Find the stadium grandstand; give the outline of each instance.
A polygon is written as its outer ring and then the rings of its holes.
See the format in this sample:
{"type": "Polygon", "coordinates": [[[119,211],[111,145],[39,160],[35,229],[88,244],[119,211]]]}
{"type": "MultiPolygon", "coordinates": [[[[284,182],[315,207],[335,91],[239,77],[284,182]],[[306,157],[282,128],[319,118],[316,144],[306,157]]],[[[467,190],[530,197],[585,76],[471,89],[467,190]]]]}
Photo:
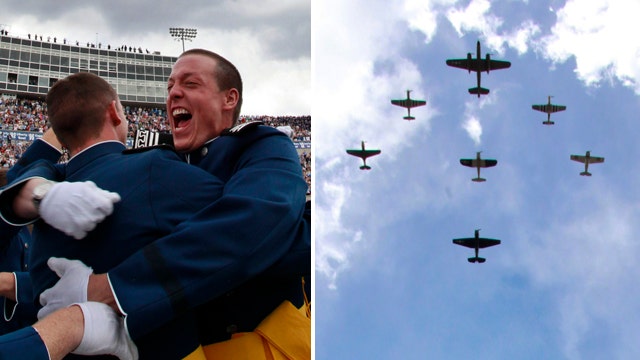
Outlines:
{"type": "MultiPolygon", "coordinates": [[[[78,72],[89,72],[101,76],[115,88],[124,107],[129,124],[127,146],[131,147],[137,130],[169,132],[170,126],[167,121],[165,104],[167,79],[177,58],[133,49],[123,46],[112,50],[110,45],[105,49],[98,45],[88,43],[84,46],[77,44],[58,43],[57,38],[30,36],[26,38],[14,37],[3,31],[0,35],[0,167],[12,167],[31,142],[40,137],[47,128],[48,121],[45,97],[50,87],[59,79],[78,72]]],[[[311,189],[311,116],[240,115],[240,122],[260,121],[269,126],[290,126],[294,132],[292,138],[300,157],[302,170],[309,187],[308,195],[311,189]]]]}

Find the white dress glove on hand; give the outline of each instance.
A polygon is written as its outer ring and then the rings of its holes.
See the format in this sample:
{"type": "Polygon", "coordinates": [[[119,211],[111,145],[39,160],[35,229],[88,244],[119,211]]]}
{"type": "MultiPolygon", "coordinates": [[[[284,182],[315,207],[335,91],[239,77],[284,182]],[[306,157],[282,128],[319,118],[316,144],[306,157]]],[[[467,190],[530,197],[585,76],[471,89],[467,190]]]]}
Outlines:
{"type": "Polygon", "coordinates": [[[76,239],[81,239],[86,236],[88,232],[94,229],[96,225],[113,212],[113,204],[121,200],[119,194],[101,189],[92,181],[83,182],[62,182],[54,184],[42,200],[39,209],[39,214],[44,221],[53,227],[76,239]]]}
{"type": "Polygon", "coordinates": [[[117,315],[108,305],[97,302],[85,302],[76,304],[81,308],[84,316],[84,333],[80,345],[71,353],[81,355],[95,355],[108,354],[117,356],[120,360],[138,360],[138,349],[129,336],[124,325],[124,318],[117,315]]]}
{"type": "Polygon", "coordinates": [[[46,264],[61,278],[54,286],[44,291],[40,296],[40,302],[43,307],[38,312],[38,319],[41,319],[59,309],[64,308],[72,304],[87,301],[87,290],[89,277],[93,272],[92,268],[87,266],[79,260],[71,260],[64,258],[59,258],[51,257],[46,264]]]}

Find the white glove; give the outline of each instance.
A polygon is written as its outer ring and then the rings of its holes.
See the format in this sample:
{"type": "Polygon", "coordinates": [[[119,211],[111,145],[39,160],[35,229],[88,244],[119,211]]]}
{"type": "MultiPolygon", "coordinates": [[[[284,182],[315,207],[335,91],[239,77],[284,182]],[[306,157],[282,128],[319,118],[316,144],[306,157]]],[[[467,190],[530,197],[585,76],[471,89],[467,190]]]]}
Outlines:
{"type": "Polygon", "coordinates": [[[94,229],[96,225],[113,212],[113,204],[121,200],[119,194],[98,188],[94,182],[90,181],[83,182],[62,182],[54,184],[42,200],[39,209],[39,214],[44,221],[53,227],[77,239],[81,239],[86,236],[88,232],[94,229]]]}
{"type": "Polygon", "coordinates": [[[293,138],[294,132],[291,126],[288,125],[284,126],[279,126],[275,128],[288,136],[289,138],[293,138]]]}
{"type": "Polygon", "coordinates": [[[92,268],[87,266],[79,260],[71,260],[64,258],[60,258],[50,257],[47,263],[50,268],[60,277],[60,280],[52,287],[44,291],[40,296],[40,302],[43,308],[38,311],[38,319],[41,319],[59,309],[64,308],[74,303],[87,302],[87,290],[89,277],[93,272],[92,268]]]}
{"type": "Polygon", "coordinates": [[[121,360],[138,360],[138,351],[136,346],[128,335],[124,325],[124,318],[117,315],[108,305],[97,302],[86,302],[75,304],[81,308],[84,316],[84,333],[80,345],[71,353],[81,355],[97,355],[108,354],[117,356],[121,360]]]}

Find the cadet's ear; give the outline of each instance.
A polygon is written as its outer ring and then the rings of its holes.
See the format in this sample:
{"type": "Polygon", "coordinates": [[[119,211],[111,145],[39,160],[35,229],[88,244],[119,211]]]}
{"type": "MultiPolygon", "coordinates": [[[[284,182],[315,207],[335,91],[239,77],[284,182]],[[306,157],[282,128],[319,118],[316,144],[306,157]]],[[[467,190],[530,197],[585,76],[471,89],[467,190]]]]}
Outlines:
{"type": "Polygon", "coordinates": [[[232,88],[228,90],[227,91],[225,98],[224,108],[229,109],[234,109],[239,100],[239,93],[237,89],[233,88],[232,88]]]}
{"type": "Polygon", "coordinates": [[[119,126],[122,121],[122,119],[120,119],[120,114],[118,110],[117,104],[115,100],[113,100],[108,107],[108,115],[110,119],[114,126],[119,126]]]}

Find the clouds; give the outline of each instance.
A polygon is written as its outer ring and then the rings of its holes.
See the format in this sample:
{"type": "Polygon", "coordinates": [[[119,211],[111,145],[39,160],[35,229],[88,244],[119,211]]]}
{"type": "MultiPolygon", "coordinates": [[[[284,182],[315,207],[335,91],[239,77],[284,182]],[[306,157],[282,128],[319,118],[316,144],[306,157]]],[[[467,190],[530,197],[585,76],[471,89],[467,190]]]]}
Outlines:
{"type": "Polygon", "coordinates": [[[453,7],[447,11],[446,16],[449,21],[460,37],[467,33],[476,32],[482,34],[486,37],[486,46],[498,52],[498,54],[504,54],[505,50],[505,43],[508,47],[516,49],[519,54],[527,52],[529,47],[529,43],[533,37],[540,32],[540,28],[534,21],[530,20],[524,21],[518,28],[502,30],[504,22],[502,18],[491,13],[491,2],[488,0],[472,0],[466,8],[458,7],[453,7]]]}
{"type": "Polygon", "coordinates": [[[575,190],[569,201],[548,213],[549,219],[554,219],[544,227],[531,223],[527,224],[524,233],[529,233],[529,241],[514,243],[513,256],[518,259],[513,265],[526,270],[538,289],[554,294],[552,300],[556,306],[558,326],[562,336],[561,341],[563,350],[567,359],[578,359],[589,357],[590,345],[587,340],[594,337],[602,339],[611,337],[609,347],[616,349],[625,349],[621,358],[632,358],[640,354],[636,339],[625,334],[634,332],[640,313],[635,300],[640,294],[635,285],[637,281],[635,269],[640,251],[640,243],[634,240],[640,229],[635,221],[640,215],[640,208],[633,198],[629,199],[601,181],[575,190]]]}
{"type": "Polygon", "coordinates": [[[640,40],[635,36],[628,36],[639,31],[640,27],[636,16],[640,10],[640,3],[632,0],[597,2],[586,4],[582,2],[569,0],[563,8],[557,11],[558,20],[551,30],[551,34],[542,39],[544,57],[554,62],[564,62],[571,58],[575,58],[576,64],[576,75],[588,86],[599,86],[603,81],[608,82],[618,80],[626,86],[633,88],[636,93],[640,94],[640,64],[637,60],[640,54],[640,40]]]}
{"type": "Polygon", "coordinates": [[[331,289],[336,289],[336,280],[339,273],[347,269],[349,265],[348,258],[350,251],[351,243],[360,239],[361,232],[349,229],[343,222],[341,217],[343,208],[346,200],[350,197],[350,188],[333,183],[327,182],[321,182],[321,185],[316,185],[321,191],[323,197],[319,199],[319,204],[315,204],[317,210],[316,217],[322,219],[322,226],[317,227],[316,237],[323,239],[320,246],[316,246],[316,262],[315,264],[316,272],[324,276],[328,279],[328,287],[331,289]]]}
{"type": "Polygon", "coordinates": [[[410,122],[402,120],[407,110],[390,104],[390,98],[404,98],[407,89],[413,89],[412,98],[425,99],[424,81],[417,62],[407,56],[404,42],[395,37],[388,37],[390,33],[400,34],[406,31],[406,23],[403,19],[405,9],[382,2],[345,2],[333,1],[314,12],[314,26],[330,30],[317,36],[315,40],[314,117],[315,175],[316,212],[313,219],[318,225],[316,235],[316,267],[320,275],[325,276],[330,288],[337,288],[336,279],[352,263],[355,252],[376,242],[376,236],[369,236],[359,241],[365,229],[374,229],[399,215],[392,214],[382,219],[375,217],[369,218],[357,210],[362,207],[377,208],[388,206],[388,202],[398,199],[384,195],[394,190],[395,180],[402,175],[394,171],[386,172],[385,167],[404,160],[400,155],[404,149],[410,148],[429,131],[430,119],[437,110],[432,106],[418,108],[411,112],[419,121],[410,122]],[[381,149],[383,153],[367,162],[373,169],[369,172],[359,171],[359,159],[346,157],[345,149],[358,147],[362,140],[367,141],[367,148],[381,149]],[[370,183],[372,177],[378,180],[370,183]]]}
{"type": "Polygon", "coordinates": [[[482,127],[478,118],[472,115],[465,120],[462,126],[469,136],[477,146],[481,144],[482,127]]]}
{"type": "Polygon", "coordinates": [[[498,17],[490,13],[491,3],[487,0],[472,0],[466,8],[458,7],[454,7],[447,11],[447,18],[452,24],[459,36],[461,36],[465,33],[474,31],[490,35],[497,35],[497,29],[502,25],[503,21],[498,17]]]}

